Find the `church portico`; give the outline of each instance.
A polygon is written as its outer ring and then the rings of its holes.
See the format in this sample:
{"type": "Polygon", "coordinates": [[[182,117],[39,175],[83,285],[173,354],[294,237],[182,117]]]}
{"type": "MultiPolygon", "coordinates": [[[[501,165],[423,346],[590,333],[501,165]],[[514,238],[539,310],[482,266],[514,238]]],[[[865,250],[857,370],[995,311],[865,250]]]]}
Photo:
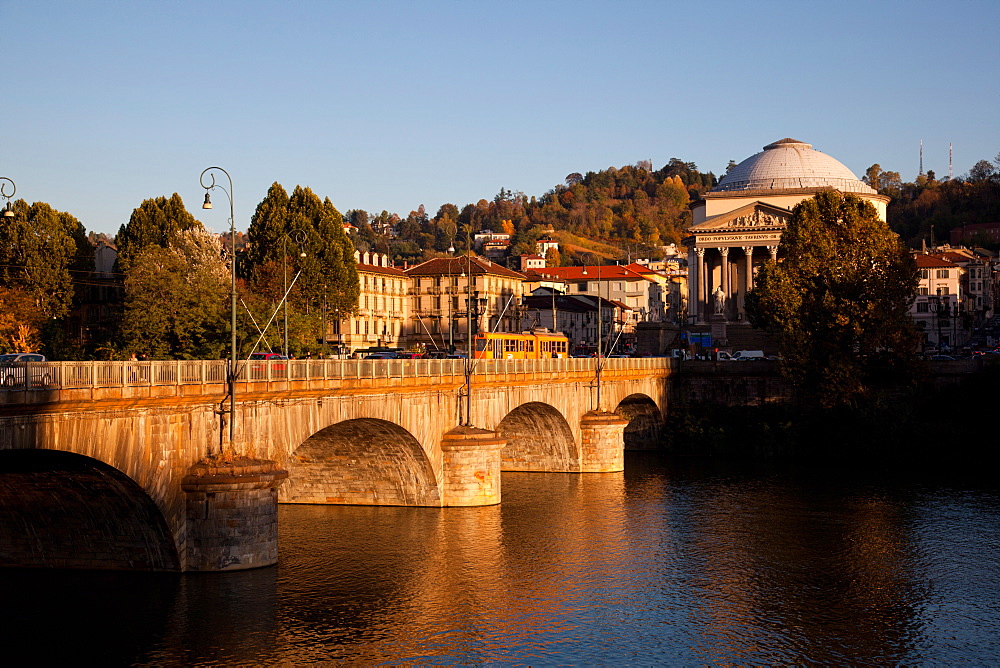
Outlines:
{"type": "Polygon", "coordinates": [[[746,295],[752,287],[756,271],[768,260],[777,260],[780,240],[795,205],[822,190],[834,189],[855,194],[873,203],[883,220],[888,197],[883,196],[858,179],[840,162],[802,142],[786,138],[765,146],[763,150],[732,168],[712,191],[691,205],[694,224],[688,230],[691,236],[683,241],[690,251],[688,256],[692,301],[689,313],[692,324],[705,325],[715,322],[746,323],[746,295]]]}
{"type": "Polygon", "coordinates": [[[697,297],[693,314],[696,324],[707,324],[714,314],[722,314],[727,322],[746,322],[745,296],[752,287],[755,273],[760,265],[767,260],[776,258],[780,235],[790,211],[754,203],[751,215],[735,216],[722,215],[712,219],[705,227],[697,226],[689,230],[694,233],[689,261],[696,271],[692,272],[697,278],[696,288],[693,292],[697,297]],[[764,221],[766,226],[754,227],[745,226],[741,219],[764,221]]]}

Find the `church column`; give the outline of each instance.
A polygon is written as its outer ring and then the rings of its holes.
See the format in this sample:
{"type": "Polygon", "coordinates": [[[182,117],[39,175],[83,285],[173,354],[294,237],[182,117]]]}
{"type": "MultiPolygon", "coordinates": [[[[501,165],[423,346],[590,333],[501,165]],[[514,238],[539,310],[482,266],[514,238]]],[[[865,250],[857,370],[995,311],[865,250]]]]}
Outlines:
{"type": "MultiPolygon", "coordinates": [[[[697,289],[697,280],[695,268],[696,266],[696,255],[693,248],[689,248],[687,256],[688,278],[688,283],[689,309],[687,315],[687,322],[682,322],[677,320],[678,324],[686,324],[693,322],[697,319],[697,315],[693,308],[694,301],[691,297],[697,289]]],[[[670,313],[676,318],[676,314],[670,313]]]]}
{"type": "Polygon", "coordinates": [[[705,263],[705,248],[696,248],[697,260],[697,281],[696,288],[697,292],[693,295],[693,299],[696,317],[695,322],[701,324],[705,323],[705,306],[706,302],[705,293],[706,276],[705,263]]]}
{"type": "Polygon", "coordinates": [[[730,268],[728,259],[729,247],[722,247],[718,249],[721,255],[721,284],[722,290],[727,299],[727,303],[723,311],[728,321],[730,311],[730,307],[732,294],[730,278],[730,268]]]}
{"type": "Polygon", "coordinates": [[[747,294],[753,286],[753,267],[752,263],[754,247],[742,247],[745,255],[745,287],[739,308],[739,316],[741,320],[746,320],[746,315],[745,298],[747,294]]]}

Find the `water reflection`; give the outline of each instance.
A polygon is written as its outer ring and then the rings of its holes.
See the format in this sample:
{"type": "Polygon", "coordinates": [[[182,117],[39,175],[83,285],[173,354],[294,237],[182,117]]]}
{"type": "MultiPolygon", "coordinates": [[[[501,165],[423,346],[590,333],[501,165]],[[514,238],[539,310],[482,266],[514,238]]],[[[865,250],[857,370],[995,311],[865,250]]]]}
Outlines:
{"type": "MultiPolygon", "coordinates": [[[[41,628],[47,635],[70,638],[80,658],[111,664],[269,665],[323,662],[451,664],[496,662],[539,665],[574,663],[845,663],[869,665],[1000,661],[1000,522],[1000,500],[995,485],[906,477],[895,481],[883,472],[866,476],[847,471],[673,463],[662,466],[653,456],[629,457],[625,474],[504,474],[502,506],[456,509],[313,506],[281,506],[281,563],[277,568],[226,574],[158,577],[128,575],[0,571],[9,605],[22,610],[19,641],[41,628]]],[[[67,658],[35,652],[23,641],[21,658],[67,658]]]]}

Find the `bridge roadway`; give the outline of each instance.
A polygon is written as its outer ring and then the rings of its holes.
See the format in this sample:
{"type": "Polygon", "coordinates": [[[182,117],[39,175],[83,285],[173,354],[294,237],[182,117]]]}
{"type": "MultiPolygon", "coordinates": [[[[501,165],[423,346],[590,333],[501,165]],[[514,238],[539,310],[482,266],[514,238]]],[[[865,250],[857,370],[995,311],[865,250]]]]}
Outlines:
{"type": "Polygon", "coordinates": [[[234,443],[228,443],[225,361],[34,363],[18,376],[0,380],[0,565],[52,567],[197,571],[245,569],[277,562],[277,502],[448,507],[500,503],[500,471],[597,473],[623,470],[625,440],[638,446],[655,436],[666,414],[670,359],[605,359],[597,407],[594,359],[478,360],[473,364],[469,425],[464,419],[466,392],[465,360],[303,360],[248,363],[238,377],[234,443]]]}

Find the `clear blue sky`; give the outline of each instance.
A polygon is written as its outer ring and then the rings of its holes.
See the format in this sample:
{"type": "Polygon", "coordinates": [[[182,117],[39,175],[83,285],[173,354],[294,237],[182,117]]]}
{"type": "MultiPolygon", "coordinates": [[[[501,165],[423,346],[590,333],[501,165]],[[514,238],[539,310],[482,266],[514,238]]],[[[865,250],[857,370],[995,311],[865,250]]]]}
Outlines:
{"type": "Polygon", "coordinates": [[[432,215],[443,202],[462,205],[495,195],[501,187],[539,196],[571,174],[651,159],[657,169],[674,156],[720,175],[730,158],[740,162],[774,140],[793,136],[840,160],[859,176],[874,162],[912,181],[918,170],[918,142],[924,140],[924,167],[947,176],[949,141],[954,144],[954,173],[961,176],[979,159],[993,159],[1000,149],[1000,1],[877,2],[640,2],[632,1],[432,2],[196,2],[0,0],[2,99],[0,119],[0,175],[15,179],[18,198],[49,203],[78,217],[88,230],[114,233],[143,199],[179,192],[194,215],[215,231],[229,228],[222,207],[202,212],[198,175],[206,166],[221,165],[234,179],[237,229],[243,229],[271,183],[308,185],[343,211],[353,208],[406,213],[423,203],[432,215]]]}

